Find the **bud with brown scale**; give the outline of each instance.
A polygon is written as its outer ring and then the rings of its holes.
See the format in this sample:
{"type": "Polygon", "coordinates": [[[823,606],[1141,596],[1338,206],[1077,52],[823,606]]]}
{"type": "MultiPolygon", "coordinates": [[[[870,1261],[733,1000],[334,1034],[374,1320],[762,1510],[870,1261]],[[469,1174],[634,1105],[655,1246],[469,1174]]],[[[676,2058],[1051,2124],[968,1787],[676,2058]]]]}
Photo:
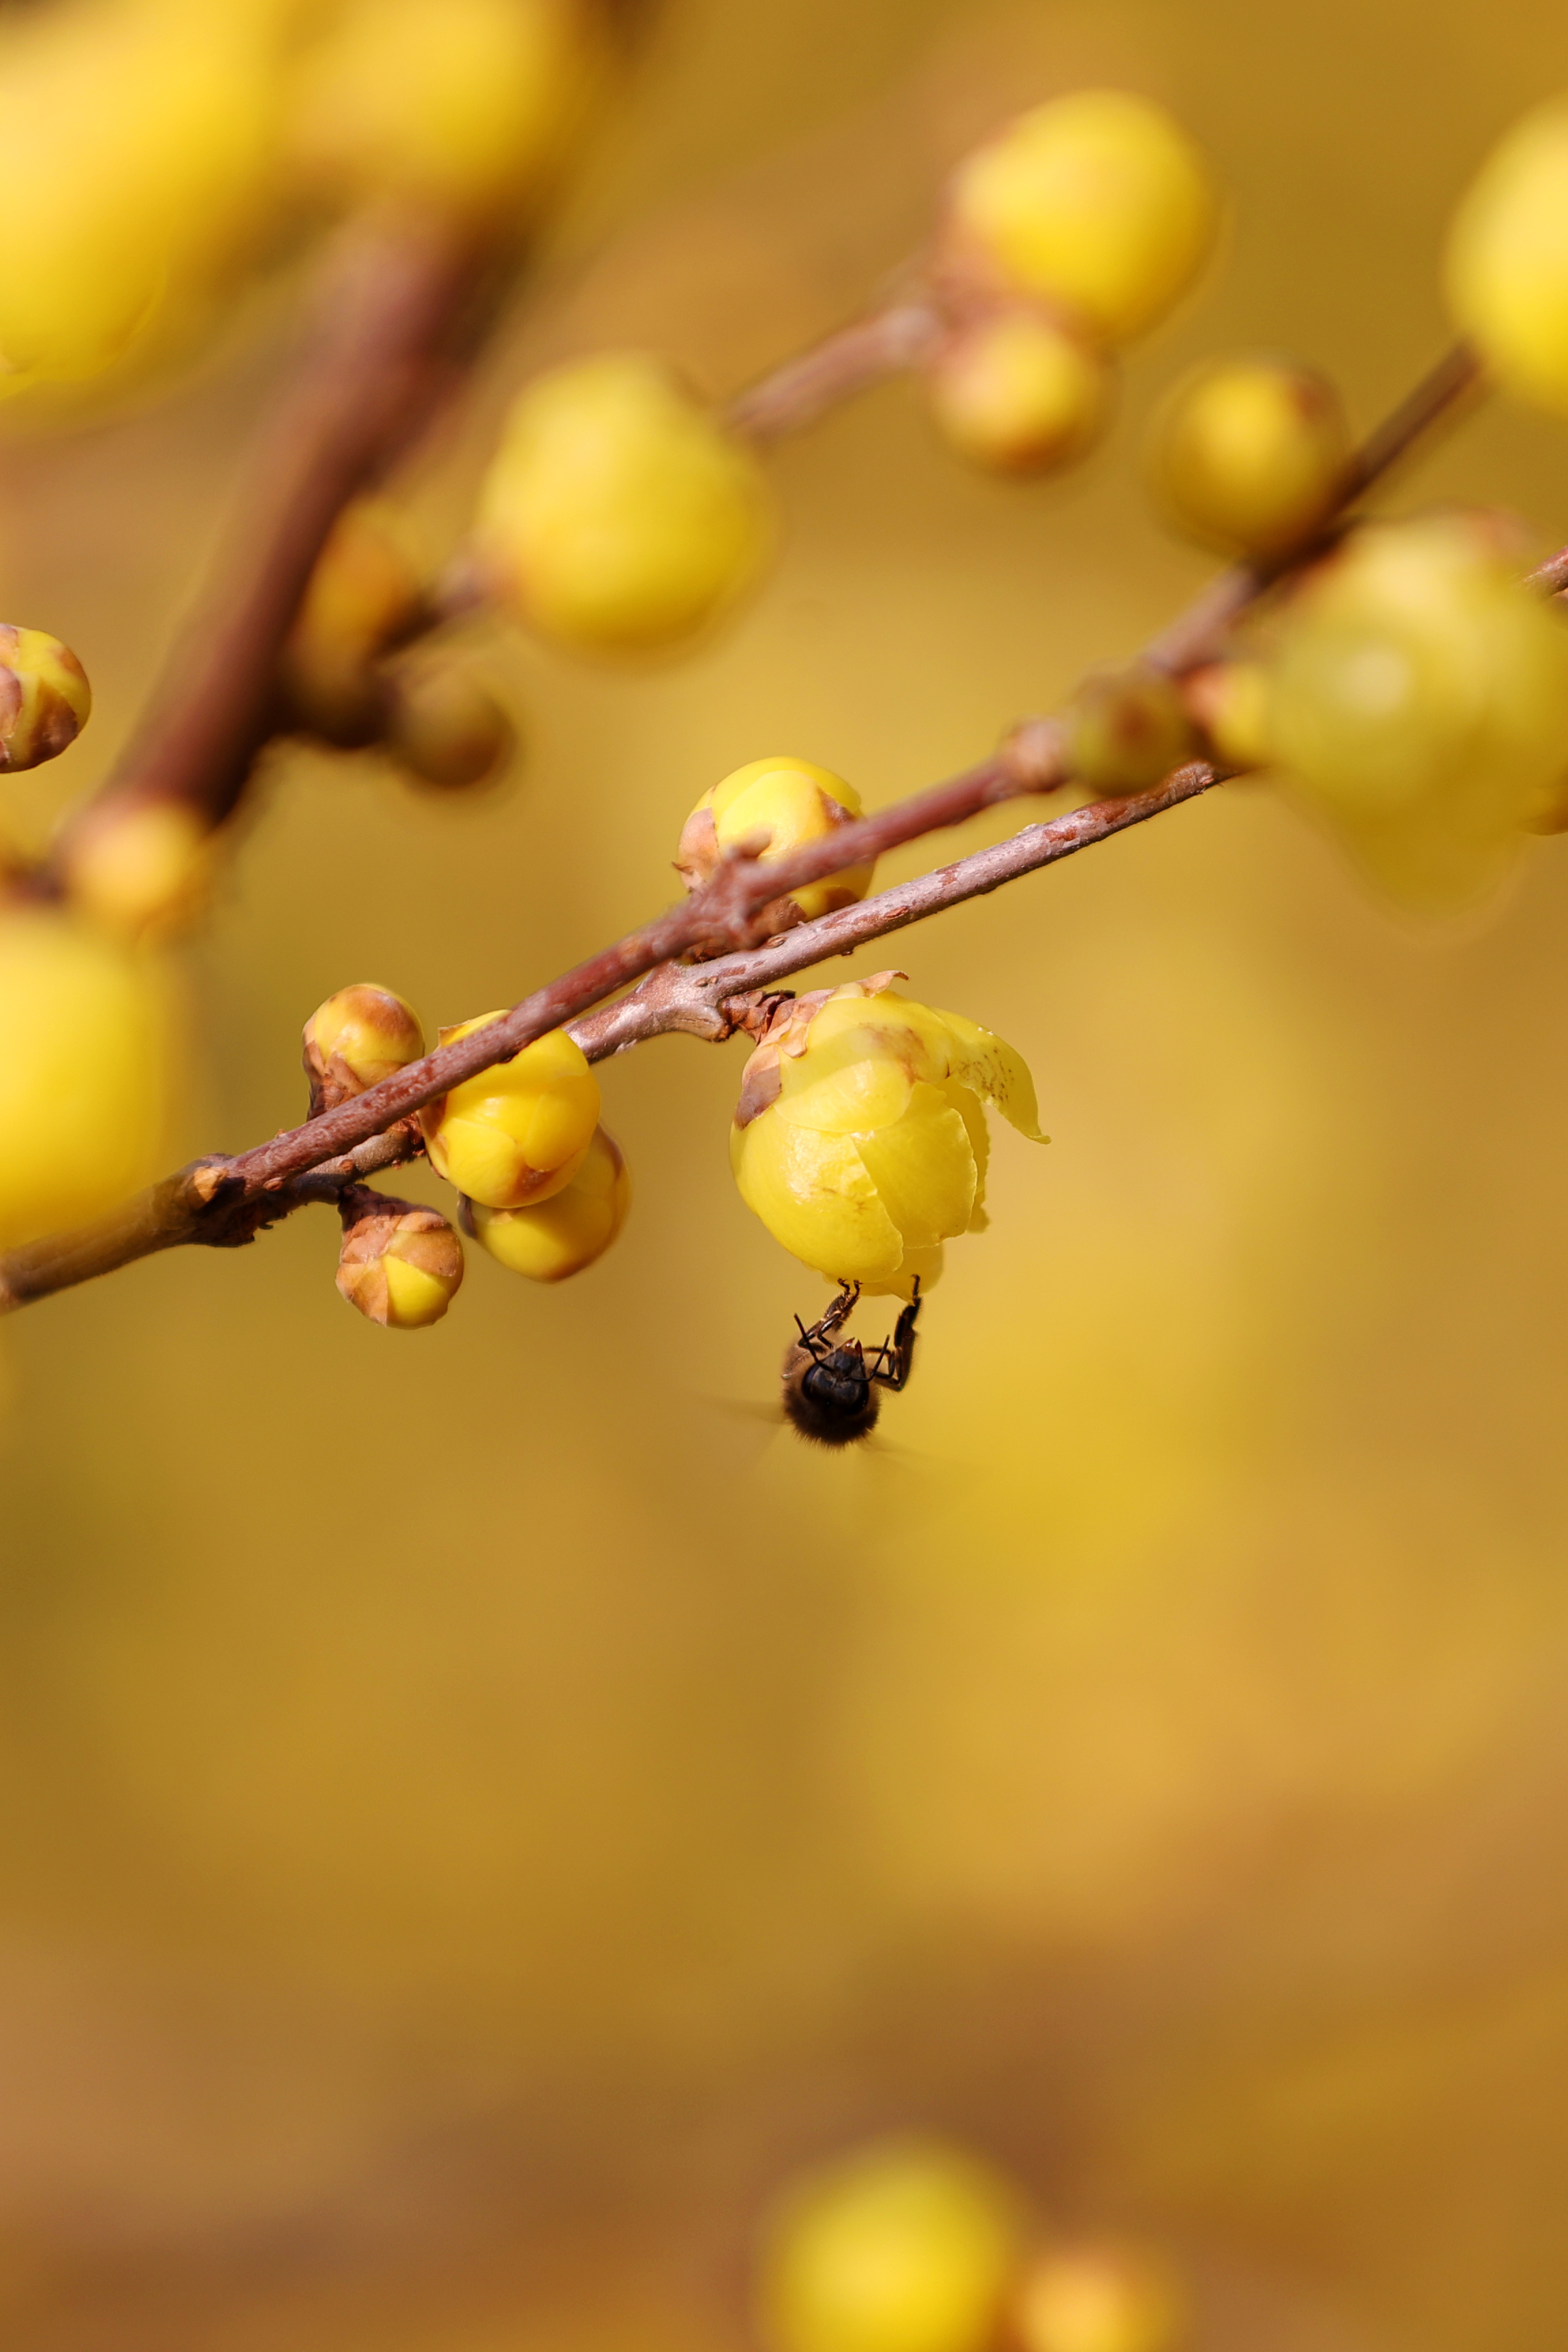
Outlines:
{"type": "Polygon", "coordinates": [[[425,1328],[444,1317],[464,1277],[464,1257],[460,1239],[447,1220],[433,1209],[380,1195],[367,1187],[354,1186],[345,1193],[342,1205],[343,1238],[336,1280],[341,1296],[369,1319],[389,1328],[425,1328]]]}
{"type": "Polygon", "coordinates": [[[399,661],[385,679],[382,740],[387,751],[419,781],[440,790],[464,790],[497,777],[516,744],[516,731],[505,709],[464,657],[438,655],[399,661]]]}
{"type": "Polygon", "coordinates": [[[311,1087],[311,1116],[333,1108],[421,1057],[426,1049],[420,1023],[409,1006],[394,992],[371,982],[346,986],[324,1002],[311,1016],[303,1032],[303,1065],[311,1087]]]}
{"type": "Polygon", "coordinates": [[[91,709],[91,691],[84,670],[76,655],[64,643],[42,631],[0,624],[0,765],[14,772],[30,769],[51,760],[70,746],[86,722],[91,709]]]}

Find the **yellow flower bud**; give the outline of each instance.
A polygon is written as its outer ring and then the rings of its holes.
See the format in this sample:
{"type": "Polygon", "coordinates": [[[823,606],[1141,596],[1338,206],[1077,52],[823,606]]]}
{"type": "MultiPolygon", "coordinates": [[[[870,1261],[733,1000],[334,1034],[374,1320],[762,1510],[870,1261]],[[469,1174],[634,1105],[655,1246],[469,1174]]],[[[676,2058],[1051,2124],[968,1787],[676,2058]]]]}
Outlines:
{"type": "Polygon", "coordinates": [[[1173,303],[1194,278],[1212,242],[1217,217],[1216,199],[1205,160],[1175,121],[1159,106],[1126,91],[1089,89],[1051,100],[1018,117],[962,165],[952,189],[952,219],[961,260],[966,252],[1004,284],[1049,299],[1106,340],[1117,343],[1142,331],[1173,303]]]}
{"type": "Polygon", "coordinates": [[[305,1025],[302,1041],[303,1067],[310,1083],[312,1115],[347,1100],[421,1057],[426,1050],[421,1024],[411,1008],[395,993],[372,982],[348,985],[322,1003],[305,1025]]]}
{"type": "Polygon", "coordinates": [[[417,623],[423,602],[420,577],[390,511],[368,499],[351,506],[341,518],[316,564],[283,656],[284,679],[291,703],[313,731],[331,741],[355,747],[374,739],[380,716],[380,698],[374,667],[376,657],[408,634],[417,623]]]}
{"type": "Polygon", "coordinates": [[[542,632],[579,648],[621,651],[663,646],[692,633],[734,596],[756,570],[768,539],[766,494],[755,462],[657,361],[636,353],[601,355],[556,368],[526,388],[514,404],[503,440],[485,482],[475,529],[478,561],[496,590],[542,632]]]}
{"type": "Polygon", "coordinates": [[[345,1201],[343,1238],[336,1280],[340,1294],[370,1320],[392,1328],[423,1328],[444,1317],[464,1277],[464,1256],[458,1236],[445,1218],[433,1209],[382,1197],[367,1188],[359,1188],[345,1201]]]}
{"type": "Polygon", "coordinates": [[[1259,660],[1237,658],[1208,665],[1186,677],[1182,685],[1185,703],[1221,765],[1246,773],[1268,767],[1273,760],[1268,722],[1271,677],[1268,665],[1259,660]]]}
{"type": "Polygon", "coordinates": [[[1084,454],[1099,436],[1108,416],[1113,378],[1106,361],[1079,337],[1037,310],[1020,307],[989,312],[966,323],[942,346],[931,364],[928,379],[934,419],[953,446],[975,463],[1002,472],[1028,473],[1065,466],[1084,454]]]}
{"type": "Polygon", "coordinates": [[[156,1174],[166,1108],[168,1060],[163,1008],[148,967],[103,937],[53,909],[18,907],[0,911],[0,1248],[86,1221],[116,1205],[156,1174]]]}
{"type": "Polygon", "coordinates": [[[202,906],[211,868],[211,837],[200,815],[185,803],[157,800],[118,804],[112,800],[71,830],[63,878],[73,903],[100,925],[128,939],[165,931],[192,918],[202,906]]]}
{"type": "MultiPolygon", "coordinates": [[[[599,1087],[579,1045],[563,1030],[556,1030],[461,1084],[421,1110],[419,1117],[430,1159],[438,1172],[475,1202],[497,1209],[518,1208],[548,1199],[570,1182],[587,1155],[599,1116],[599,1087]]],[[[439,1031],[443,1046],[505,1016],[498,1011],[439,1031]]]]}
{"type": "Polygon", "coordinates": [[[1155,421],[1150,449],[1150,472],[1155,495],[1176,527],[1205,543],[1230,554],[1270,556],[1297,548],[1330,516],[1341,495],[1351,454],[1350,428],[1334,386],[1316,372],[1293,362],[1264,356],[1211,360],[1194,368],[1175,384],[1155,421]]]}
{"type": "Polygon", "coordinates": [[[0,624],[0,764],[12,771],[28,770],[56,757],[74,741],[91,712],[91,692],[84,669],[75,654],[58,639],[42,631],[0,624]]]}
{"type": "Polygon", "coordinates": [[[570,1277],[596,1261],[618,1236],[630,1205],[631,1185],[624,1157],[604,1128],[597,1128],[575,1175],[560,1190],[534,1206],[500,1211],[470,1202],[468,1214],[472,1232],[487,1251],[508,1269],[538,1282],[553,1283],[570,1277]]]}
{"type": "Polygon", "coordinates": [[[1012,2332],[1022,2352],[1172,2352],[1184,2332],[1184,2309],[1177,2286],[1163,2267],[1145,2257],[1109,2247],[1057,2249],[1037,2259],[1026,2271],[1016,2294],[1012,2332]]]}
{"type": "Polygon", "coordinates": [[[1195,735],[1177,688],[1164,673],[1139,667],[1092,674],[1077,691],[1065,718],[1070,772],[1089,790],[1113,798],[1149,789],[1195,754],[1195,735]]]}
{"type": "Polygon", "coordinates": [[[347,0],[301,67],[291,141],[304,178],[337,198],[396,194],[462,216],[484,217],[533,194],[559,158],[583,111],[594,62],[588,13],[579,0],[347,0]]]}
{"type": "Polygon", "coordinates": [[[1446,262],[1449,305],[1457,320],[1502,382],[1521,395],[1557,412],[1568,412],[1568,98],[1561,97],[1526,115],[1494,150],[1460,205],[1450,235],[1446,262]]]}
{"type": "MultiPolygon", "coordinates": [[[[822,838],[862,815],[861,803],[853,787],[828,770],[798,757],[784,755],[746,763],[702,795],[682,829],[676,863],[689,890],[709,881],[725,856],[746,842],[766,837],[763,863],[822,838]]],[[[771,932],[780,932],[864,898],[871,885],[875,864],[858,866],[772,902],[760,911],[771,932]]]]}
{"type": "Polygon", "coordinates": [[[796,1000],[777,1019],[746,1066],[731,1139],[731,1163],[742,1198],[786,1249],[832,1279],[902,1291],[923,1265],[915,1254],[933,1251],[945,1239],[982,1226],[988,1139],[984,1104],[990,1104],[1031,1139],[1041,1140],[1029,1071],[1010,1045],[958,1014],[941,1013],[900,996],[885,972],[796,1000]]]}
{"type": "Polygon", "coordinates": [[[382,740],[387,751],[421,782],[446,790],[466,789],[496,777],[516,746],[516,731],[509,715],[464,656],[431,655],[400,662],[387,681],[382,740]]]}
{"type": "Polygon", "coordinates": [[[778,2205],[766,2225],[759,2296],[762,2329],[771,2352],[982,2352],[992,2341],[1019,2246],[1021,2216],[1010,2186],[986,2165],[937,2141],[910,2140],[875,2146],[806,2176],[778,2205]]]}
{"type": "Polygon", "coordinates": [[[1491,887],[1504,868],[1518,831],[1556,791],[1568,740],[1568,626],[1518,581],[1516,563],[1483,517],[1443,514],[1362,527],[1331,562],[1320,566],[1287,611],[1270,686],[1268,728],[1278,760],[1382,887],[1414,906],[1458,906],[1491,887]]]}

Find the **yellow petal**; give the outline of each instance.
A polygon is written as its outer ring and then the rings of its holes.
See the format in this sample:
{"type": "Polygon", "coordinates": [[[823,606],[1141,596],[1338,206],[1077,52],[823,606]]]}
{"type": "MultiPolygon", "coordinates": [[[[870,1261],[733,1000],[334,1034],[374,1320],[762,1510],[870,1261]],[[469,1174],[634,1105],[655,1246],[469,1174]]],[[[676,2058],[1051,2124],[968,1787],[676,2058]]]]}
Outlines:
{"type": "Polygon", "coordinates": [[[820,1057],[815,1049],[800,1060],[784,1059],[780,1065],[782,1087],[778,1108],[784,1119],[796,1127],[833,1135],[879,1129],[896,1123],[908,1110],[915,1080],[906,1062],[867,1048],[873,1043],[861,1032],[831,1040],[820,1057]]]}
{"type": "Polygon", "coordinates": [[[944,1248],[939,1244],[933,1247],[922,1249],[907,1249],[901,1264],[892,1275],[879,1280],[863,1282],[862,1288],[866,1297],[897,1297],[907,1302],[912,1298],[915,1281],[919,1281],[922,1297],[931,1290],[941,1278],[944,1265],[944,1248]]]}
{"type": "Polygon", "coordinates": [[[952,1048],[945,1075],[972,1088],[1030,1140],[1049,1140],[1040,1131],[1033,1080],[1022,1057],[1002,1039],[960,1014],[946,1013],[938,1015],[951,1035],[952,1048]]]}
{"type": "Polygon", "coordinates": [[[862,1160],[876,1187],[883,1207],[909,1248],[929,1248],[968,1227],[978,1183],[975,1160],[964,1118],[938,1087],[923,1084],[914,1087],[909,1112],[893,1125],[855,1138],[862,1160]]]}
{"type": "Polygon", "coordinates": [[[973,1202],[966,1229],[974,1232],[987,1230],[989,1220],[984,1208],[984,1192],[989,1156],[989,1131],[984,1110],[973,1089],[952,1079],[945,1082],[942,1090],[945,1098],[964,1122],[975,1163],[976,1181],[973,1202]]]}
{"type": "Polygon", "coordinates": [[[853,1139],[791,1125],[773,1106],[731,1135],[731,1160],[741,1195],[779,1242],[805,1263],[836,1279],[865,1282],[883,1279],[898,1269],[903,1252],[902,1239],[881,1203],[853,1139]]]}

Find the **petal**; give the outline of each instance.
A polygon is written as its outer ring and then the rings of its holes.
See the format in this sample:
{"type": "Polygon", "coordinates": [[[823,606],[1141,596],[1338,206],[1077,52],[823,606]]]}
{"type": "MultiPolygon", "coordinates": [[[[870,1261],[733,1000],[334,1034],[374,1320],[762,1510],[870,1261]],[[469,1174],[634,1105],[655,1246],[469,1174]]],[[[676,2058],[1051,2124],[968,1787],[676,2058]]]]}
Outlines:
{"type": "Polygon", "coordinates": [[[831,1041],[820,1059],[814,1047],[804,1056],[781,1063],[782,1090],[777,1107],[784,1120],[799,1128],[834,1135],[880,1129],[897,1122],[907,1112],[913,1089],[913,1077],[904,1060],[866,1049],[868,1041],[861,1034],[831,1041]]]}
{"type": "Polygon", "coordinates": [[[976,1181],[974,1198],[967,1230],[973,1232],[986,1230],[990,1223],[984,1208],[984,1194],[989,1156],[989,1133],[985,1112],[978,1097],[970,1087],[950,1079],[942,1088],[945,1098],[964,1121],[975,1162],[976,1181]]]}
{"type": "Polygon", "coordinates": [[[782,1244],[806,1264],[836,1279],[864,1282],[882,1278],[898,1269],[903,1248],[901,1238],[881,1203],[852,1139],[825,1134],[790,1125],[773,1107],[731,1135],[731,1159],[741,1195],[782,1244]]]}
{"type": "Polygon", "coordinates": [[[947,1028],[952,1043],[946,1075],[971,1087],[1030,1140],[1048,1141],[1040,1131],[1033,1080],[1022,1057],[1001,1038],[959,1014],[944,1013],[938,1016],[947,1028]]]}
{"type": "Polygon", "coordinates": [[[902,1234],[906,1248],[927,1248],[966,1229],[973,1207],[977,1178],[976,1164],[964,1119],[935,1086],[915,1087],[909,1112],[893,1125],[856,1138],[861,1160],[875,1184],[885,1211],[902,1234]]]}
{"type": "Polygon", "coordinates": [[[894,1274],[879,1281],[868,1281],[861,1285],[866,1297],[897,1297],[908,1302],[912,1297],[914,1282],[918,1279],[923,1295],[931,1290],[942,1276],[944,1261],[944,1247],[940,1244],[931,1248],[906,1250],[902,1263],[894,1274]]]}

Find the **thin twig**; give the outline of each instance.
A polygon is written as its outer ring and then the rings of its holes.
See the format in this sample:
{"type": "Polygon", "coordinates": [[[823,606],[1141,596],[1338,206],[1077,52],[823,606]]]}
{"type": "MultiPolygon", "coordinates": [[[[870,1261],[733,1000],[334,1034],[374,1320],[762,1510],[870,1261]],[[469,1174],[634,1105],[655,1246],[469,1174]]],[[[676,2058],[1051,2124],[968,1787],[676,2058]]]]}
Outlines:
{"type": "Polygon", "coordinates": [[[886,378],[919,363],[942,338],[942,314],[930,294],[908,294],[833,332],[732,397],[724,415],[732,430],[762,445],[807,428],[831,409],[886,378]]]}

